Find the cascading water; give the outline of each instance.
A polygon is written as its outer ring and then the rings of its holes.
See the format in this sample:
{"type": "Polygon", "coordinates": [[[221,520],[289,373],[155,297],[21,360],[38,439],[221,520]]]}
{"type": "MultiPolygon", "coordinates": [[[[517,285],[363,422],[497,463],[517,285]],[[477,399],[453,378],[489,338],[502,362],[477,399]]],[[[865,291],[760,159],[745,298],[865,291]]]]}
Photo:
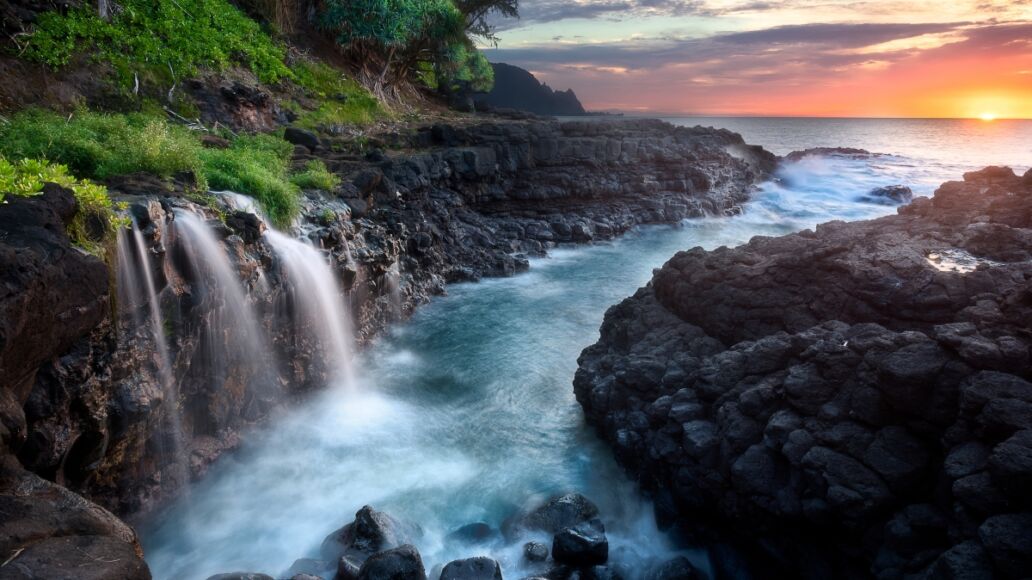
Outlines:
{"type": "MultiPolygon", "coordinates": [[[[132,315],[132,331],[137,332],[147,326],[154,344],[157,372],[164,401],[164,416],[167,422],[166,431],[169,435],[170,445],[166,446],[160,443],[165,460],[161,464],[170,465],[174,469],[176,479],[185,486],[189,479],[183,436],[179,396],[179,390],[173,377],[171,357],[166,336],[165,321],[161,308],[160,297],[155,281],[155,274],[147,245],[142,233],[134,220],[130,230],[119,229],[117,236],[118,252],[118,287],[121,303],[132,315]]],[[[155,224],[159,231],[158,238],[163,239],[160,224],[155,224]]]]}
{"type": "Polygon", "coordinates": [[[194,307],[205,316],[201,332],[205,355],[203,361],[194,361],[191,370],[196,371],[199,362],[206,386],[213,389],[238,387],[248,389],[252,395],[260,397],[274,397],[278,394],[275,390],[276,364],[255,310],[241,282],[241,275],[230,260],[229,255],[212,230],[200,217],[187,211],[178,210],[175,214],[173,231],[175,235],[175,250],[181,258],[178,269],[188,278],[194,307]]]}
{"type": "Polygon", "coordinates": [[[352,332],[349,322],[350,318],[345,309],[340,289],[334,274],[322,252],[309,245],[275,230],[270,229],[265,232],[265,238],[278,257],[289,281],[289,299],[294,310],[301,319],[296,327],[302,331],[307,330],[313,334],[333,379],[349,386],[355,385],[351,369],[351,340],[352,332]]]}

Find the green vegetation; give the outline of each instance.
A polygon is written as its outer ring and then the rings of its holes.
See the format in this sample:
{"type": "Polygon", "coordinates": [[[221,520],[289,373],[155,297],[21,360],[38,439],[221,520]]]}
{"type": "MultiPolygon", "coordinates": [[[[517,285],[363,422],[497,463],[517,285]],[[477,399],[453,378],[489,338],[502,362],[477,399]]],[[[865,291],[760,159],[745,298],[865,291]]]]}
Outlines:
{"type": "Polygon", "coordinates": [[[190,172],[200,177],[202,173],[198,153],[200,145],[195,136],[186,128],[170,124],[160,117],[143,113],[120,115],[80,111],[67,118],[48,111],[30,109],[15,115],[7,124],[0,126],[0,152],[14,158],[45,158],[67,165],[75,175],[101,179],[137,172],[145,172],[165,178],[181,172],[190,172]]]}
{"type": "Polygon", "coordinates": [[[302,189],[317,189],[331,191],[340,184],[340,178],[328,170],[323,162],[319,160],[312,160],[307,162],[303,171],[294,174],[291,178],[292,183],[302,189]]]}
{"type": "Polygon", "coordinates": [[[101,61],[111,63],[124,82],[131,82],[135,75],[173,80],[190,76],[203,66],[218,70],[235,63],[248,67],[264,82],[273,82],[292,75],[284,62],[285,49],[262,30],[258,23],[248,17],[226,0],[119,0],[120,9],[108,20],[101,19],[89,5],[64,13],[48,12],[40,16],[24,52],[27,57],[55,67],[64,66],[74,55],[90,52],[101,61]]]}
{"type": "Polygon", "coordinates": [[[516,0],[326,0],[320,18],[321,26],[335,34],[338,42],[352,58],[364,84],[379,96],[397,97],[400,86],[413,79],[428,79],[444,90],[462,89],[487,90],[493,83],[490,66],[474,44],[473,37],[494,39],[486,16],[496,12],[509,17],[517,15],[516,0]]]}
{"type": "Polygon", "coordinates": [[[66,166],[52,163],[44,159],[25,158],[12,162],[0,154],[0,203],[4,202],[5,195],[32,196],[41,194],[45,183],[54,183],[71,190],[78,204],[78,211],[68,229],[69,236],[75,244],[92,253],[103,256],[103,244],[115,229],[125,221],[115,213],[115,207],[104,187],[86,180],[76,179],[70,175],[66,166]]]}
{"type": "Polygon", "coordinates": [[[379,101],[355,81],[344,76],[340,71],[321,63],[310,61],[303,61],[296,64],[293,69],[295,81],[313,98],[319,101],[320,105],[313,111],[301,111],[299,106],[295,111],[300,115],[296,125],[310,129],[345,124],[369,124],[386,114],[379,101]]]}
{"type": "Polygon", "coordinates": [[[207,186],[215,190],[229,190],[254,196],[275,225],[284,226],[290,223],[299,211],[299,189],[289,178],[288,163],[292,147],[288,142],[270,135],[240,136],[233,141],[229,149],[203,149],[200,154],[203,164],[203,175],[207,186]]]}
{"type": "MultiPolygon", "coordinates": [[[[193,175],[199,189],[227,189],[254,196],[275,225],[288,224],[298,214],[300,187],[330,189],[336,186],[336,176],[330,174],[322,164],[308,166],[296,175],[291,175],[289,161],[293,146],[277,135],[233,136],[227,149],[210,149],[203,147],[197,133],[159,117],[140,113],[125,115],[80,111],[66,118],[51,112],[27,109],[0,126],[0,154],[12,159],[47,159],[67,166],[72,174],[93,179],[104,179],[119,175],[143,172],[166,178],[185,172],[193,175]]],[[[27,178],[20,173],[9,179],[11,191],[30,191],[34,182],[17,180],[27,178]]]]}

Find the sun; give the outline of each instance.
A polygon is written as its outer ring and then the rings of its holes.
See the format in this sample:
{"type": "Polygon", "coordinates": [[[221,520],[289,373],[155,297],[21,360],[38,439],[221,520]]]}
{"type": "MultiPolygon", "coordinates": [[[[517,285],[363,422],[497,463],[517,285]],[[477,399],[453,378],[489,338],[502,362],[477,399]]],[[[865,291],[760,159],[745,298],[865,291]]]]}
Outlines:
{"type": "Polygon", "coordinates": [[[984,112],[979,115],[979,117],[982,121],[989,122],[993,121],[997,119],[997,114],[989,112],[984,112]]]}

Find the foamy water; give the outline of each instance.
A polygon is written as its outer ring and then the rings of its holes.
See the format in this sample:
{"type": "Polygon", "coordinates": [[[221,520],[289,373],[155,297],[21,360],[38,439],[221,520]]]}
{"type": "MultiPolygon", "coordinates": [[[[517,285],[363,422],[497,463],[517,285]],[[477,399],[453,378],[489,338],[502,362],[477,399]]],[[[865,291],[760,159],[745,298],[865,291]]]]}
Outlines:
{"type": "MultiPolygon", "coordinates": [[[[641,498],[584,421],[571,389],[578,353],[596,340],[604,311],[648,281],[653,271],[680,249],[740,244],[755,235],[780,235],[833,219],[866,219],[894,212],[894,207],[857,201],[873,188],[903,183],[926,195],[941,181],[957,177],[942,164],[930,169],[902,155],[866,159],[810,158],[784,167],[778,182],[765,183],[743,216],[689,221],[679,227],[641,227],[615,242],[553,251],[549,258],[533,261],[530,272],[516,277],[455,286],[361,356],[356,365],[357,389],[330,389],[253,436],[239,453],[225,458],[190,494],[191,505],[176,505],[141,528],[148,561],[156,578],[204,578],[213,573],[242,570],[282,575],[296,558],[317,557],[319,544],[328,533],[353,519],[354,513],[365,503],[421,525],[425,533],[416,543],[429,570],[456,558],[487,555],[500,560],[506,579],[531,574],[518,560],[524,538],[509,543],[499,537],[478,545],[449,540],[447,534],[468,523],[485,522],[496,529],[519,508],[557,493],[579,490],[599,504],[611,544],[611,558],[639,572],[680,552],[657,527],[650,503],[641,498]]],[[[703,547],[685,552],[704,570],[708,565],[703,547]]]]}

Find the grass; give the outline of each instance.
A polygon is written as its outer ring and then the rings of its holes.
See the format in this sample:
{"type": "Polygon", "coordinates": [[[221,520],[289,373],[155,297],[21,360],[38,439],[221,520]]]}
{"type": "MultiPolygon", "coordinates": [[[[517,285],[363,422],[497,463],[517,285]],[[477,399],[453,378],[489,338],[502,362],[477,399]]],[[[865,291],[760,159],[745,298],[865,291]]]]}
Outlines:
{"type": "MultiPolygon", "coordinates": [[[[302,171],[292,174],[288,165],[293,146],[277,135],[236,136],[227,149],[210,149],[203,147],[197,134],[181,126],[172,124],[162,117],[140,113],[124,115],[81,111],[66,117],[42,110],[27,110],[17,114],[0,126],[0,154],[10,159],[46,159],[66,166],[71,174],[92,179],[106,179],[114,176],[142,172],[166,178],[185,172],[193,174],[199,190],[231,190],[255,197],[275,225],[288,225],[298,214],[300,207],[300,188],[333,190],[339,181],[320,163],[309,164],[302,171]]],[[[20,191],[27,188],[14,181],[9,186],[20,191]]]]}
{"type": "Polygon", "coordinates": [[[315,189],[331,191],[337,187],[340,183],[340,178],[328,170],[323,162],[319,160],[312,160],[307,162],[303,171],[296,173],[291,177],[291,181],[297,186],[302,189],[315,189]]]}
{"type": "Polygon", "coordinates": [[[124,225],[125,219],[115,212],[116,207],[107,194],[106,188],[85,179],[77,179],[70,175],[67,166],[42,159],[24,158],[13,162],[0,154],[0,203],[4,202],[7,194],[24,197],[40,195],[45,183],[54,183],[71,190],[78,204],[78,210],[67,231],[73,243],[91,253],[103,257],[105,244],[117,227],[124,225]]]}
{"type": "Polygon", "coordinates": [[[302,111],[296,124],[302,127],[313,129],[348,124],[362,125],[371,123],[387,114],[380,102],[358,83],[344,76],[337,70],[322,63],[310,61],[301,61],[293,67],[294,80],[312,98],[319,102],[319,106],[311,111],[302,111]]]}
{"type": "Polygon", "coordinates": [[[220,70],[230,65],[241,65],[250,68],[262,82],[274,82],[292,75],[284,61],[286,49],[265,32],[257,22],[248,17],[227,0],[119,0],[121,9],[107,21],[98,17],[94,8],[88,4],[64,13],[53,11],[41,14],[23,52],[26,57],[54,67],[64,66],[77,54],[88,53],[98,60],[112,65],[124,83],[132,82],[135,75],[173,80],[191,76],[201,68],[220,70]]]}

